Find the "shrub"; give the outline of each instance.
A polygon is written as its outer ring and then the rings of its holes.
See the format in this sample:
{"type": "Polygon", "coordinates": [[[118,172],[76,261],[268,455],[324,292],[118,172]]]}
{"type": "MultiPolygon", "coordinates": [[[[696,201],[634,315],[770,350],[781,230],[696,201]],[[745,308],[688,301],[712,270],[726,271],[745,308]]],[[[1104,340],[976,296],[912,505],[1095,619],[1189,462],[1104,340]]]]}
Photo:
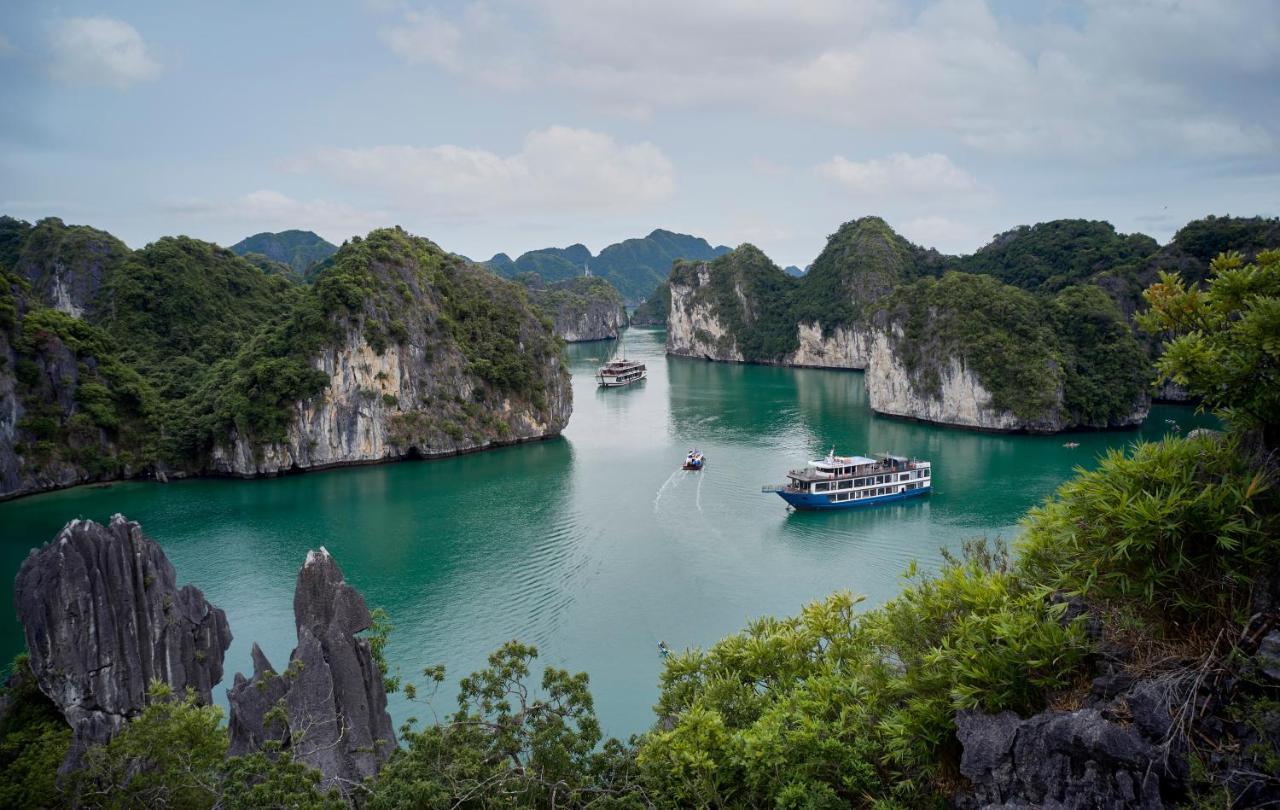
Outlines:
{"type": "Polygon", "coordinates": [[[1138,444],[1130,455],[1114,449],[1106,454],[1095,471],[1080,470],[1047,503],[1030,511],[1024,523],[1023,564],[1029,580],[1097,597],[1126,600],[1143,606],[1152,616],[1191,621],[1234,616],[1246,607],[1250,584],[1259,571],[1280,563],[1280,536],[1275,515],[1276,495],[1270,473],[1251,466],[1237,439],[1204,436],[1191,439],[1170,438],[1158,443],[1138,444]]]}

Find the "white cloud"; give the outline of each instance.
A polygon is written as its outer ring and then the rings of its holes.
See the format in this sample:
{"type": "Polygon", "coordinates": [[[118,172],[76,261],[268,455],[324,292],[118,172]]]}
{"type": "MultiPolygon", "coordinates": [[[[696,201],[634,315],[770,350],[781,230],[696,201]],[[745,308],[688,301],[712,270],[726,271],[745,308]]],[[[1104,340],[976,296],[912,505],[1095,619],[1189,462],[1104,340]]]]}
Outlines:
{"type": "Polygon", "coordinates": [[[463,216],[502,209],[552,209],[579,211],[620,210],[667,199],[675,190],[674,168],[669,160],[651,143],[620,144],[606,134],[581,129],[556,126],[528,133],[519,152],[509,155],[454,145],[421,146],[385,145],[363,148],[320,148],[289,163],[287,167],[295,172],[327,175],[346,184],[390,196],[400,204],[424,207],[443,215],[463,216]]]}
{"type": "MultiPolygon", "coordinates": [[[[433,19],[437,38],[446,23],[458,37],[433,50],[435,61],[461,77],[490,85],[574,91],[593,101],[604,113],[642,119],[672,107],[758,107],[773,113],[835,122],[847,128],[892,133],[923,130],[952,136],[964,145],[999,154],[1051,155],[1095,162],[1134,157],[1160,149],[1191,155],[1266,155],[1274,148],[1280,123],[1274,111],[1274,77],[1280,70],[1280,16],[1274,13],[1274,0],[1149,0],[1128,4],[1089,0],[1060,23],[1050,5],[1028,24],[996,18],[986,0],[929,0],[916,12],[887,0],[710,0],[694,3],[683,0],[495,0],[489,5],[473,4],[450,16],[409,12],[402,23],[408,37],[416,19],[433,19]],[[1206,131],[1206,118],[1222,130],[1221,137],[1206,131]]],[[[388,40],[406,60],[417,57],[388,40]]]]}
{"type": "Polygon", "coordinates": [[[982,187],[968,172],[954,165],[945,154],[930,153],[915,157],[906,153],[894,153],[886,158],[855,162],[839,156],[817,167],[818,172],[848,190],[858,194],[903,197],[914,196],[934,198],[940,195],[952,196],[984,193],[982,187]]]}
{"type": "Polygon", "coordinates": [[[320,199],[300,200],[275,190],[264,189],[255,191],[229,201],[198,198],[171,201],[161,206],[166,212],[193,219],[202,226],[211,223],[220,229],[247,235],[265,230],[274,231],[292,229],[312,230],[337,244],[354,235],[361,235],[375,228],[395,224],[392,217],[385,211],[359,209],[348,204],[320,199]]]}
{"type": "Polygon", "coordinates": [[[401,25],[383,29],[381,35],[395,54],[410,64],[434,64],[451,71],[458,71],[461,67],[459,48],[463,34],[459,27],[433,12],[407,11],[401,25]]]}
{"type": "Polygon", "coordinates": [[[100,18],[72,18],[61,21],[50,35],[51,62],[49,71],[54,78],[68,83],[107,86],[123,90],[136,83],[157,78],[162,67],[150,54],[139,32],[129,24],[117,19],[100,18]]]}
{"type": "Polygon", "coordinates": [[[922,246],[935,248],[945,253],[955,254],[972,252],[977,246],[983,243],[985,234],[971,226],[942,216],[927,216],[912,219],[902,222],[898,229],[901,234],[911,241],[922,246]]]}

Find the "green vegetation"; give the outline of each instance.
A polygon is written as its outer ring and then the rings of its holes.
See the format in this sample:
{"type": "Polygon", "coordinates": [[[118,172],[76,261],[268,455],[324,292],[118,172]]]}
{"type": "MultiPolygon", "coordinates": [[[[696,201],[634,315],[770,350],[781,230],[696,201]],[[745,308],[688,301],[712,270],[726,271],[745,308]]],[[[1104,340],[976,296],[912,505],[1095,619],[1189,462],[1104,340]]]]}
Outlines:
{"type": "Polygon", "coordinates": [[[108,233],[86,226],[64,224],[60,219],[52,217],[43,219],[33,225],[7,216],[0,216],[0,264],[28,281],[37,295],[54,299],[57,282],[61,281],[62,299],[82,308],[92,297],[100,285],[129,254],[128,247],[108,233]]]}
{"type": "Polygon", "coordinates": [[[0,806],[18,808],[55,808],[63,805],[57,783],[57,771],[70,744],[71,731],[54,704],[40,692],[29,666],[27,654],[21,654],[13,661],[0,694],[7,708],[0,716],[0,806]]]}
{"type": "Polygon", "coordinates": [[[638,326],[661,325],[666,325],[670,306],[671,295],[669,283],[665,281],[658,285],[632,313],[630,323],[638,326]]]}
{"type": "Polygon", "coordinates": [[[1072,422],[1084,426],[1103,427],[1132,413],[1141,402],[1153,376],[1148,356],[1135,337],[1119,308],[1105,292],[1096,286],[1082,285],[1064,288],[1051,300],[1052,324],[1058,338],[1064,367],[1064,406],[1072,422]]]}
{"type": "Polygon", "coordinates": [[[786,275],[756,246],[745,244],[710,262],[678,261],[672,268],[670,284],[696,289],[693,302],[708,304],[736,343],[738,349],[746,359],[765,362],[778,361],[798,348],[798,334],[788,303],[797,281],[786,275]],[[698,277],[706,267],[711,283],[699,289],[698,277]]]}
{"type": "Polygon", "coordinates": [[[710,260],[729,251],[726,247],[713,247],[703,239],[659,229],[642,238],[629,239],[602,249],[599,255],[594,257],[586,247],[580,244],[565,248],[548,248],[524,253],[513,261],[505,254],[498,254],[484,264],[494,272],[511,279],[523,273],[535,273],[550,283],[581,276],[588,266],[595,276],[607,280],[629,301],[638,301],[666,278],[674,262],[679,259],[710,260]]]}
{"type": "MultiPolygon", "coordinates": [[[[489,667],[460,681],[457,711],[445,721],[415,731],[413,720],[401,730],[402,747],[380,773],[369,806],[375,808],[436,807],[642,807],[640,787],[631,751],[613,739],[598,748],[601,736],[585,674],[547,667],[540,681],[540,692],[527,683],[537,649],[511,641],[489,657],[489,667]]],[[[432,694],[445,677],[443,667],[429,667],[422,674],[432,682],[432,694]]],[[[417,688],[409,688],[410,698],[418,699],[417,688]]]]}
{"type": "MultiPolygon", "coordinates": [[[[1173,336],[1160,367],[1227,414],[1231,432],[1136,445],[1130,453],[1112,452],[1026,515],[1014,556],[999,542],[971,541],[932,575],[910,568],[902,594],[876,609],[860,610],[861,599],[839,592],[788,618],[762,618],[705,650],[687,650],[666,660],[653,729],[630,742],[602,741],[585,675],[547,667],[537,688],[529,682],[536,649],[512,642],[492,655],[486,668],[460,681],[457,712],[419,729],[413,720],[402,729],[403,746],[357,799],[370,807],[939,807],[963,788],[955,717],[960,710],[1031,712],[1079,705],[1102,644],[1111,663],[1158,684],[1192,683],[1187,711],[1171,718],[1188,744],[1191,798],[1230,800],[1222,756],[1238,756],[1264,776],[1279,762],[1273,741],[1253,733],[1280,702],[1280,687],[1253,682],[1241,659],[1256,596],[1280,573],[1280,501],[1272,439],[1279,415],[1271,384],[1280,330],[1279,253],[1263,253],[1252,266],[1231,255],[1216,260],[1206,290],[1190,289],[1171,276],[1151,288],[1149,325],[1173,336]],[[1189,734],[1208,711],[1220,712],[1211,738],[1189,734]],[[1201,684],[1222,706],[1195,703],[1201,684]]],[[[276,746],[252,757],[224,760],[227,741],[216,711],[157,689],[147,710],[113,741],[88,752],[84,769],[68,784],[83,806],[328,806],[312,774],[276,746]]],[[[915,329],[913,318],[996,354],[1020,351],[1011,340],[1050,345],[1054,354],[1020,356],[1014,366],[1030,376],[1049,362],[1070,388],[1076,348],[1093,340],[1120,352],[1119,311],[1091,288],[1070,286],[1048,299],[979,275],[950,273],[917,281],[886,299],[883,310],[915,329]],[[956,316],[979,302],[992,326],[956,316]]],[[[399,295],[392,278],[438,290],[450,283],[430,244],[392,231],[374,233],[317,283],[315,306],[328,299],[349,317],[377,317],[383,296],[399,295]]],[[[50,773],[67,745],[47,702],[20,676],[10,689],[10,709],[0,724],[0,798],[45,807],[60,798],[50,773]]],[[[371,638],[385,676],[411,700],[429,700],[445,678],[440,666],[423,669],[426,689],[385,672],[386,617],[379,613],[371,638]]],[[[724,276],[767,292],[774,268],[748,245],[723,260],[724,276]]],[[[467,311],[442,307],[443,329],[467,311]]],[[[672,276],[699,271],[695,265],[680,265],[672,276]]],[[[738,314],[749,327],[755,314],[743,308],[738,314]]],[[[472,416],[476,403],[457,403],[472,416]]]]}
{"type": "Polygon", "coordinates": [[[301,278],[309,277],[318,266],[336,252],[338,248],[311,231],[289,230],[276,233],[263,232],[246,238],[229,248],[233,253],[248,258],[255,253],[268,261],[286,266],[301,278]]]}
{"type": "Polygon", "coordinates": [[[121,357],[112,337],[82,320],[58,311],[36,305],[26,280],[0,267],[0,359],[11,351],[16,359],[12,371],[15,393],[25,413],[18,423],[16,452],[22,453],[37,475],[49,470],[51,474],[67,463],[78,466],[92,476],[118,475],[142,465],[152,454],[158,402],[153,386],[121,357]]]}
{"type": "MultiPolygon", "coordinates": [[[[101,265],[82,320],[47,307],[51,293],[37,289],[19,274],[0,270],[0,332],[16,354],[12,370],[26,413],[19,427],[17,451],[31,469],[58,471],[71,464],[90,477],[126,475],[159,465],[200,470],[213,446],[234,436],[256,445],[284,439],[297,403],[322,393],[329,377],[314,365],[317,354],[357,333],[379,354],[413,341],[447,372],[478,377],[475,399],[514,397],[545,410],[545,370],[561,346],[530,311],[522,290],[398,229],[384,229],[350,242],[326,260],[310,285],[294,283],[289,273],[270,273],[215,245],[183,237],[163,239],[101,265]]],[[[49,262],[68,261],[68,245],[97,243],[101,233],[45,219],[35,227],[9,219],[0,223],[0,248],[21,259],[32,277],[43,278],[49,262]],[[54,255],[42,254],[34,245],[53,245],[54,255]]],[[[470,427],[497,433],[497,425],[476,423],[470,427]]],[[[402,406],[393,396],[386,408],[402,406]]],[[[113,253],[95,247],[92,255],[113,253]]]]}
{"type": "Polygon", "coordinates": [[[1209,276],[1211,260],[1223,253],[1237,252],[1247,256],[1252,256],[1266,249],[1280,247],[1280,218],[1265,218],[1259,217],[1245,218],[1211,215],[1205,218],[1188,223],[1176,233],[1171,243],[1176,252],[1197,260],[1195,268],[1181,267],[1182,273],[1188,282],[1200,282],[1209,276]]]}
{"type": "Polygon", "coordinates": [[[1083,220],[1056,220],[1031,226],[1023,226],[996,236],[992,242],[972,255],[960,259],[956,267],[966,272],[990,275],[1006,283],[1031,291],[1055,292],[1071,285],[1088,281],[1095,273],[1132,262],[1143,260],[1155,253],[1160,245],[1144,234],[1121,235],[1107,222],[1083,220]]]}
{"type": "Polygon", "coordinates": [[[1280,566],[1280,521],[1276,516],[1274,483],[1266,471],[1253,467],[1239,440],[1206,436],[1137,445],[1131,454],[1109,451],[1095,471],[1081,472],[1059,490],[1058,496],[1029,514],[1025,539],[1027,569],[1045,586],[1077,591],[1091,598],[1130,601],[1140,605],[1149,618],[1188,622],[1206,619],[1247,620],[1252,585],[1259,572],[1280,566]]]}
{"type": "Polygon", "coordinates": [[[1179,384],[1201,393],[1206,403],[1243,429],[1261,429],[1270,447],[1280,446],[1277,424],[1280,420],[1280,249],[1259,253],[1255,263],[1246,265],[1239,253],[1226,253],[1212,261],[1213,274],[1205,288],[1188,287],[1182,279],[1166,272],[1144,295],[1151,308],[1139,320],[1150,332],[1170,335],[1157,368],[1179,384]]]}
{"type": "Polygon", "coordinates": [[[579,276],[547,284],[537,273],[521,273],[513,279],[525,286],[531,303],[551,322],[574,320],[584,315],[593,307],[600,309],[622,309],[624,305],[623,298],[610,282],[603,278],[579,276]]]}
{"type": "Polygon", "coordinates": [[[901,333],[896,343],[896,352],[921,389],[936,395],[940,389],[942,365],[954,357],[960,359],[991,394],[995,405],[1029,421],[1045,419],[1058,407],[1060,388],[1068,422],[1100,428],[1117,422],[1133,412],[1142,399],[1150,374],[1147,358],[1115,305],[1101,290],[1091,287],[1068,287],[1051,299],[1036,296],[988,276],[949,272],[940,279],[924,279],[897,289],[877,306],[901,333]]]}
{"type": "Polygon", "coordinates": [[[1028,421],[1043,418],[1057,405],[1057,391],[1064,381],[1063,359],[1051,322],[1046,321],[1042,302],[1035,296],[990,277],[951,272],[938,279],[926,279],[901,287],[880,304],[892,323],[902,331],[895,348],[900,360],[914,377],[918,388],[936,395],[941,391],[941,366],[957,356],[991,394],[994,405],[1028,421]]]}
{"type": "Polygon", "coordinates": [[[830,237],[824,249],[808,271],[797,283],[791,303],[793,323],[820,323],[825,330],[853,324],[860,319],[867,308],[901,284],[940,272],[942,259],[940,255],[915,246],[899,235],[880,217],[869,216],[846,223],[830,237]]]}
{"type": "MultiPolygon", "coordinates": [[[[798,324],[820,324],[825,333],[840,327],[895,328],[901,332],[894,348],[924,393],[939,394],[943,367],[954,357],[961,360],[993,395],[995,405],[1027,421],[1053,421],[1061,404],[1065,424],[1105,428],[1122,422],[1141,405],[1154,372],[1145,351],[1112,298],[1101,288],[1087,284],[1063,286],[1065,279],[1084,279],[1105,256],[1146,251],[1146,238],[1117,237],[1108,224],[1064,221],[1011,232],[979,254],[987,264],[951,259],[910,244],[878,217],[867,217],[842,225],[804,277],[790,278],[750,245],[707,264],[712,282],[695,293],[694,303],[707,303],[747,361],[779,363],[799,347],[798,324]],[[1000,281],[1010,267],[1040,279],[1045,256],[1060,258],[1075,250],[1072,267],[1059,268],[1033,284],[1019,278],[1026,290],[1000,281]],[[998,244],[1003,270],[997,273],[949,271],[945,268],[992,269],[998,244]],[[1107,250],[1081,246],[1110,234],[1107,250]]],[[[696,289],[698,264],[685,262],[674,267],[670,283],[696,289]]]]}

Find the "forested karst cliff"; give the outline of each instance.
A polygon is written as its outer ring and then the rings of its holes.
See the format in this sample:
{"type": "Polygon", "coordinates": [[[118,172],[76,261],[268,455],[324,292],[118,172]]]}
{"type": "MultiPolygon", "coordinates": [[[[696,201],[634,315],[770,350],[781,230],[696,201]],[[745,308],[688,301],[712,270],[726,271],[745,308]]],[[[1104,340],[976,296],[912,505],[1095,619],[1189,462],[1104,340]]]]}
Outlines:
{"type": "MultiPolygon", "coordinates": [[[[293,590],[297,646],[280,672],[255,647],[252,678],[236,676],[228,695],[232,721],[224,728],[209,691],[223,673],[231,627],[193,585],[178,589],[173,569],[139,526],[117,515],[107,527],[76,519],[24,562],[16,588],[31,655],[16,658],[0,704],[0,797],[15,806],[130,806],[392,808],[421,806],[640,807],[856,807],[1267,808],[1280,803],[1280,503],[1275,452],[1280,438],[1280,357],[1271,338],[1280,326],[1280,251],[1268,251],[1249,264],[1235,254],[1217,259],[1204,289],[1167,274],[1149,289],[1144,326],[1171,336],[1157,366],[1223,416],[1224,432],[1200,430],[1109,452],[1024,515],[1016,547],[980,538],[944,552],[936,572],[909,567],[900,593],[877,607],[841,590],[783,617],[764,616],[707,647],[690,647],[664,657],[652,727],[629,741],[604,740],[586,675],[551,666],[535,674],[537,648],[515,641],[502,645],[481,669],[458,681],[456,712],[392,730],[386,695],[427,699],[447,677],[442,666],[426,667],[420,683],[386,661],[388,617],[370,609],[324,548],[308,553],[293,590]],[[149,664],[157,681],[145,698],[139,691],[149,664]]],[[[1048,327],[1040,299],[988,276],[951,273],[907,286],[924,311],[946,297],[980,296],[1006,312],[981,340],[1048,327]]],[[[902,306],[894,291],[872,317],[902,306]]]]}
{"type": "Polygon", "coordinates": [[[19,256],[23,275],[6,270],[0,300],[0,498],[88,481],[140,475],[271,474],[296,469],[444,454],[559,434],[571,411],[571,395],[558,341],[516,286],[398,229],[383,229],[344,245],[309,284],[298,284],[279,274],[269,274],[220,247],[184,237],[164,238],[135,252],[84,229],[47,219],[35,226],[8,221],[4,256],[19,256]],[[81,318],[55,309],[57,288],[86,291],[68,298],[81,318]],[[110,258],[69,261],[67,244],[106,247],[74,254],[110,258]]]}
{"type": "Polygon", "coordinates": [[[626,325],[626,313],[622,297],[607,280],[597,277],[578,277],[548,283],[535,273],[518,275],[515,279],[526,286],[530,300],[552,323],[556,335],[568,342],[578,342],[617,338],[619,329],[626,325]]]}
{"type": "MultiPolygon", "coordinates": [[[[668,349],[671,354],[725,361],[866,370],[870,406],[881,413],[982,429],[1040,431],[1131,426],[1144,418],[1155,378],[1151,362],[1160,340],[1135,329],[1132,317],[1143,308],[1140,292],[1163,269],[1174,268],[1190,279],[1204,279],[1211,250],[1239,239],[1247,256],[1280,239],[1277,220],[1210,218],[1190,223],[1163,249],[1147,236],[1118,234],[1107,222],[1063,220],[1008,231],[972,256],[950,257],[910,244],[876,216],[843,224],[803,278],[790,278],[752,247],[709,262],[677,262],[669,278],[668,349]]],[[[1162,398],[1182,399],[1186,393],[1166,381],[1157,391],[1162,398]]]]}
{"type": "Polygon", "coordinates": [[[534,272],[550,283],[582,275],[588,268],[593,275],[606,279],[630,302],[638,302],[666,278],[673,261],[680,259],[709,259],[727,252],[728,247],[713,247],[703,238],[657,229],[645,237],[629,239],[604,247],[597,256],[580,243],[566,248],[549,248],[526,252],[513,260],[507,254],[499,253],[483,264],[500,275],[513,277],[521,273],[534,272]]]}
{"type": "Polygon", "coordinates": [[[238,255],[248,258],[259,256],[286,266],[300,277],[307,277],[323,262],[337,252],[337,247],[312,231],[289,230],[276,233],[266,232],[255,234],[231,246],[229,250],[238,255]]]}

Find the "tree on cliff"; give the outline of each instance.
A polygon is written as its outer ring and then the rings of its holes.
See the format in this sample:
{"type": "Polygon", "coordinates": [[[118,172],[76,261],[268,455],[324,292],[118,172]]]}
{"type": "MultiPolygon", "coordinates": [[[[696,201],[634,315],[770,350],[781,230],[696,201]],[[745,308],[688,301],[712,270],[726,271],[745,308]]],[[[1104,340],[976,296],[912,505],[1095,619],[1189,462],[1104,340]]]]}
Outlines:
{"type": "Polygon", "coordinates": [[[1160,372],[1204,399],[1205,405],[1218,411],[1230,422],[1242,428],[1261,430],[1268,448],[1280,445],[1280,249],[1259,253],[1254,263],[1246,265],[1239,253],[1223,253],[1212,262],[1212,275],[1204,288],[1190,287],[1177,275],[1166,273],[1144,295],[1151,309],[1140,317],[1140,324],[1149,331],[1171,335],[1158,365],[1160,372]]]}

